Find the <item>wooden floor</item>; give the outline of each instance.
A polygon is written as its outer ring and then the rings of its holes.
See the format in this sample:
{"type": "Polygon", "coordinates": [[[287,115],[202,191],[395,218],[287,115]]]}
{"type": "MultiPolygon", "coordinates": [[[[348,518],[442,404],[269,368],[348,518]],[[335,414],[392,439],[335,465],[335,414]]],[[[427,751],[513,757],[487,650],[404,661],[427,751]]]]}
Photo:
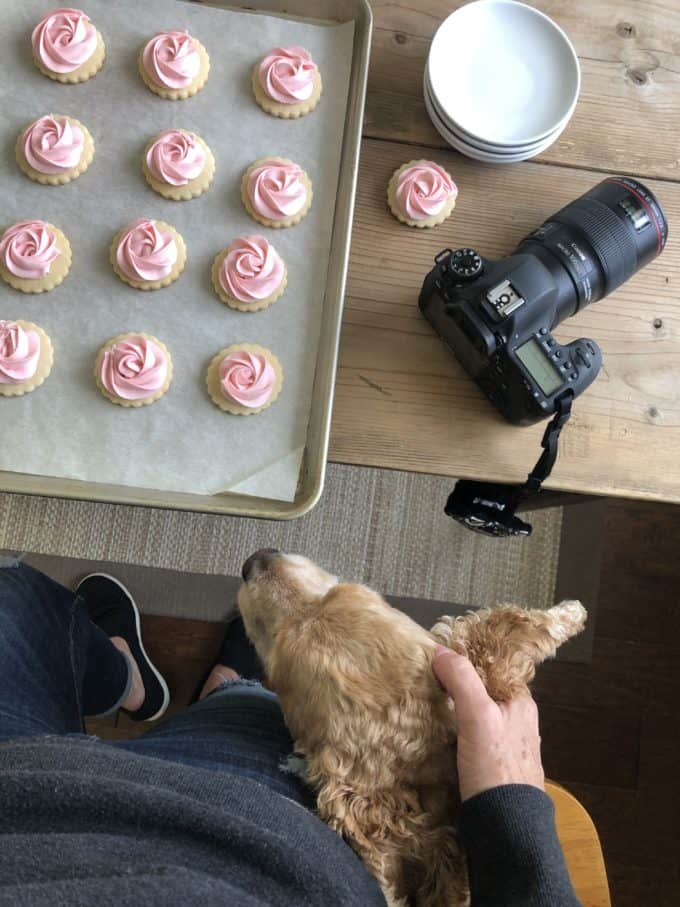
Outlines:
{"type": "MultiPolygon", "coordinates": [[[[571,790],[593,815],[603,843],[614,907],[676,907],[680,902],[680,774],[678,767],[680,738],[680,509],[674,506],[613,501],[608,506],[604,557],[592,665],[552,663],[542,667],[534,690],[541,709],[544,760],[547,774],[571,790]]],[[[143,623],[148,650],[168,679],[176,709],[181,707],[189,698],[220,645],[220,625],[149,616],[143,623]]],[[[98,722],[95,730],[103,736],[129,736],[138,726],[113,728],[98,722]]]]}
{"type": "Polygon", "coordinates": [[[547,774],[567,786],[589,810],[601,835],[614,907],[676,907],[680,902],[680,774],[678,767],[680,737],[680,507],[619,501],[608,505],[605,548],[592,665],[549,664],[541,669],[534,691],[541,710],[544,760],[547,774]]]}

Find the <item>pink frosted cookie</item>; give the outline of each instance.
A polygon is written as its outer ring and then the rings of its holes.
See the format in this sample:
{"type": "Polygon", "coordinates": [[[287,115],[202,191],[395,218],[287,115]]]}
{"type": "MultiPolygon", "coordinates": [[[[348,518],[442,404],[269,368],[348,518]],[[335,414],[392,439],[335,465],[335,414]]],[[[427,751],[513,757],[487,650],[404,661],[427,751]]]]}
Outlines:
{"type": "Polygon", "coordinates": [[[21,170],[31,179],[44,185],[59,185],[67,183],[81,175],[88,168],[94,157],[94,142],[87,128],[76,119],[66,116],[47,115],[39,118],[27,126],[19,135],[16,146],[16,159],[21,170]]]}
{"type": "Polygon", "coordinates": [[[266,238],[260,235],[240,236],[217,255],[212,265],[212,279],[215,290],[220,299],[232,308],[246,312],[254,312],[268,307],[282,295],[287,283],[287,270],[282,258],[266,238]]]}
{"type": "Polygon", "coordinates": [[[168,389],[172,380],[173,368],[170,353],[162,342],[153,336],[145,333],[128,333],[116,337],[107,342],[98,353],[95,365],[95,379],[102,394],[111,402],[124,407],[138,407],[151,404],[162,397],[168,389]]]}
{"type": "Polygon", "coordinates": [[[200,196],[209,186],[215,173],[215,160],[209,147],[198,135],[187,130],[171,129],[158,134],[147,146],[144,153],[142,166],[144,175],[151,188],[164,197],[175,201],[186,200],[200,196]]]}
{"type": "Polygon", "coordinates": [[[398,168],[391,177],[387,191],[388,205],[396,218],[407,225],[421,228],[432,227],[442,222],[449,217],[455,206],[458,189],[448,173],[439,165],[431,161],[423,160],[414,160],[398,168]]]}
{"type": "Polygon", "coordinates": [[[21,396],[39,387],[49,375],[53,361],[53,349],[50,339],[42,329],[31,322],[0,320],[0,396],[21,396]]]}
{"type": "Polygon", "coordinates": [[[86,81],[97,73],[104,63],[105,55],[105,45],[101,35],[84,12],[73,8],[57,8],[45,14],[32,32],[32,44],[34,63],[41,73],[58,82],[73,84],[86,81]]]}
{"type": "Polygon", "coordinates": [[[252,85],[255,98],[259,106],[269,114],[283,118],[297,118],[310,112],[318,105],[322,92],[322,81],[318,68],[307,50],[301,47],[294,46],[286,48],[277,47],[272,50],[254,67],[252,75],[252,85]]]}
{"type": "Polygon", "coordinates": [[[7,228],[0,238],[0,277],[12,287],[25,293],[40,293],[48,291],[59,285],[69,273],[71,262],[71,248],[68,240],[62,231],[46,221],[36,220],[16,223],[7,228]]]}
{"type": "Polygon", "coordinates": [[[186,247],[180,234],[171,226],[163,221],[140,218],[127,225],[115,236],[110,249],[110,258],[115,272],[119,278],[134,288],[145,290],[155,290],[167,286],[175,281],[183,271],[186,261],[186,247]]]}
{"type": "Polygon", "coordinates": [[[255,414],[270,406],[278,397],[283,383],[283,372],[278,359],[271,351],[258,345],[242,343],[230,346],[220,351],[212,360],[207,371],[206,380],[208,391],[214,403],[224,411],[237,415],[255,414]]]}
{"type": "Polygon", "coordinates": [[[210,67],[209,57],[205,47],[185,30],[171,30],[157,33],[142,49],[139,60],[139,69],[143,80],[150,90],[165,99],[178,100],[191,97],[203,88],[208,78],[210,67]]]}
{"type": "Polygon", "coordinates": [[[287,227],[297,224],[307,213],[311,206],[313,193],[311,182],[305,171],[291,160],[278,157],[270,157],[255,161],[244,173],[241,184],[241,195],[244,206],[250,215],[263,225],[276,228],[287,227]]]}

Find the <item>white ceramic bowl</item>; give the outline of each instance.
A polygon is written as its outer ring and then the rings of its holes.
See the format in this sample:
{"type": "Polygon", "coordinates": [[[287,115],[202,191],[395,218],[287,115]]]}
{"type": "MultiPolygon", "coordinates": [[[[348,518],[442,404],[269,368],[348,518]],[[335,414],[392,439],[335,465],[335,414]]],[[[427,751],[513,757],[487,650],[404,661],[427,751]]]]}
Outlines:
{"type": "Polygon", "coordinates": [[[576,104],[580,87],[580,68],[574,48],[565,33],[545,14],[514,0],[477,0],[459,8],[441,24],[434,37],[428,57],[428,68],[432,94],[445,116],[476,140],[502,146],[525,146],[546,139],[569,120],[576,104]]]}
{"type": "MultiPolygon", "coordinates": [[[[430,104],[441,121],[447,128],[463,142],[477,149],[500,155],[530,152],[539,147],[543,147],[548,135],[536,142],[519,145],[499,145],[477,139],[462,129],[453,121],[447,118],[431,89],[427,67],[424,74],[423,90],[430,104]]],[[[552,135],[556,137],[565,126],[559,126],[552,135]]]]}
{"type": "Polygon", "coordinates": [[[476,147],[470,144],[451,131],[443,122],[433,107],[430,97],[426,92],[424,97],[426,109],[435,128],[446,142],[457,151],[473,159],[484,162],[502,164],[515,163],[532,158],[548,148],[556,139],[564,127],[560,128],[556,133],[549,136],[536,147],[517,152],[507,153],[492,153],[476,147]]]}

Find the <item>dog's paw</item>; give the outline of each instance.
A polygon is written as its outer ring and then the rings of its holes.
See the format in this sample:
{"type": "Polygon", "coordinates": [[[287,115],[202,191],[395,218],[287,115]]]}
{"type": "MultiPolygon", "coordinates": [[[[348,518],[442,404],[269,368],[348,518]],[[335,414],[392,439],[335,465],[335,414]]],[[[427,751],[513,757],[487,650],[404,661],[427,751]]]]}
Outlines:
{"type": "Polygon", "coordinates": [[[566,600],[546,611],[552,619],[548,629],[551,635],[559,644],[583,631],[587,618],[587,611],[579,601],[573,600],[566,600]]]}

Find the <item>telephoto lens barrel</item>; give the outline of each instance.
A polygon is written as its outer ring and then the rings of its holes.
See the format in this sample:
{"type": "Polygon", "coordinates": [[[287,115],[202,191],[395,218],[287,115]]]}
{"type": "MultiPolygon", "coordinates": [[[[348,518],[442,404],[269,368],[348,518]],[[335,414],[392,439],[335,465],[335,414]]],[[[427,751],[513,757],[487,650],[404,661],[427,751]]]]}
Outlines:
{"type": "Polygon", "coordinates": [[[638,181],[627,177],[612,177],[603,181],[550,217],[544,224],[521,241],[516,252],[536,255],[551,272],[558,287],[556,324],[609,294],[657,256],[663,250],[668,234],[668,225],[660,205],[652,192],[638,181]]]}

